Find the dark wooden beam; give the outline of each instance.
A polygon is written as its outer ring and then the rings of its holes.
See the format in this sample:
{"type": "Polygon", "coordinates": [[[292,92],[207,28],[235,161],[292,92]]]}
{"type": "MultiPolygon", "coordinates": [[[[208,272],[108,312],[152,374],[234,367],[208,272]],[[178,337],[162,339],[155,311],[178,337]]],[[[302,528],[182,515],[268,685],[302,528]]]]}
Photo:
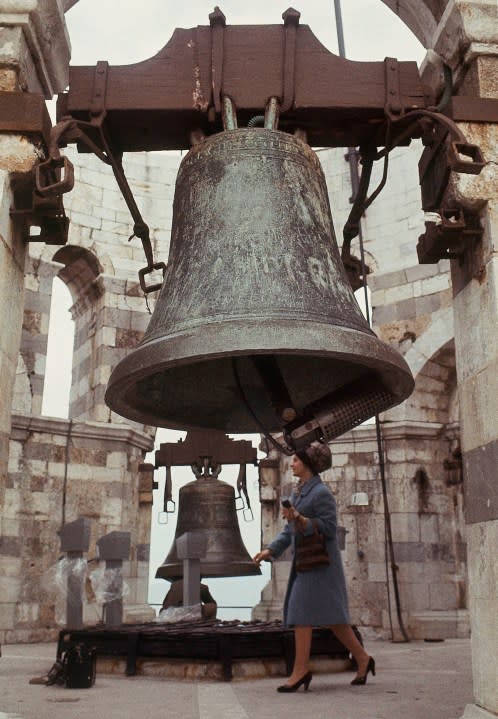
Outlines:
{"type": "MultiPolygon", "coordinates": [[[[386,103],[386,67],[384,62],[355,62],[341,58],[329,52],[306,25],[296,25],[295,21],[277,25],[223,26],[219,23],[188,29],[177,29],[165,47],[154,57],[134,65],[106,67],[105,79],[95,66],[70,67],[69,92],[58,99],[58,118],[68,113],[78,119],[86,119],[100,107],[106,110],[106,119],[113,142],[123,151],[170,149],[187,149],[190,145],[190,133],[198,128],[209,134],[222,130],[218,94],[228,95],[236,104],[239,126],[245,126],[252,115],[261,113],[270,97],[277,97],[291,107],[281,114],[280,128],[288,130],[298,127],[307,131],[309,143],[314,146],[346,146],[357,145],[371,138],[379,124],[383,122],[386,103]],[[294,74],[293,96],[289,104],[289,83],[285,81],[288,71],[294,74]],[[292,44],[286,42],[295,54],[291,63],[285,40],[294,32],[292,44]]],[[[428,105],[415,62],[400,62],[396,64],[398,96],[402,110],[428,105]]]]}

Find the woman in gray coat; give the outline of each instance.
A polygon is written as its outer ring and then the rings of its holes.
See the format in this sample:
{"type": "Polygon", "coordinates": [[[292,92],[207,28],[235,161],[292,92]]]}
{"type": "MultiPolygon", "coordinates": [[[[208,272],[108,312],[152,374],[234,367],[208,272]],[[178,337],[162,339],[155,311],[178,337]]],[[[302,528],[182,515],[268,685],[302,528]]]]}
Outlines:
{"type": "Polygon", "coordinates": [[[278,558],[290,544],[294,555],[299,534],[310,535],[315,531],[311,519],[315,520],[319,531],[325,536],[327,550],[330,562],[328,566],[316,568],[306,572],[297,572],[293,559],[284,605],[284,623],[294,628],[295,640],[295,657],[293,669],[287,683],[277,688],[279,692],[295,692],[302,684],[307,691],[312,677],[309,667],[309,661],[313,626],[329,626],[339,640],[351,653],[357,662],[358,673],[351,683],[355,685],[365,685],[369,671],[375,676],[375,662],[365,651],[351,628],[344,572],[337,540],[337,525],[335,500],[329,489],[323,484],[318,473],[331,467],[331,454],[328,445],[320,442],[314,442],[305,449],[298,451],[293,458],[291,466],[294,476],[299,478],[298,487],[292,495],[289,507],[282,510],[287,523],[284,529],[268,547],[257,553],[253,560],[258,564],[262,561],[278,558]]]}

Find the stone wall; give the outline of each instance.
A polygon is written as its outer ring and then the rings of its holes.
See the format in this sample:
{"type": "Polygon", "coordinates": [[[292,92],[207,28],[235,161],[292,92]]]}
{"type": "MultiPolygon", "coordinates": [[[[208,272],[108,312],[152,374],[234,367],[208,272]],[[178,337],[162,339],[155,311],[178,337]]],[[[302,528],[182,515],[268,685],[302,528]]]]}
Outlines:
{"type": "MultiPolygon", "coordinates": [[[[13,415],[8,475],[2,519],[10,525],[8,535],[3,538],[2,552],[6,568],[5,584],[2,581],[3,619],[1,628],[4,641],[32,641],[52,639],[65,620],[65,583],[61,573],[59,532],[63,524],[81,517],[89,518],[91,525],[91,538],[88,558],[96,561],[96,541],[103,535],[115,530],[130,530],[132,551],[123,573],[127,587],[125,619],[147,603],[147,585],[150,532],[150,496],[140,492],[139,465],[143,460],[143,452],[152,448],[149,435],[119,425],[72,421],[28,415],[13,415]]],[[[86,621],[98,622],[102,615],[102,598],[87,584],[84,615],[86,621]]]]}
{"type": "MultiPolygon", "coordinates": [[[[0,504],[1,508],[0,525],[0,637],[4,628],[12,628],[13,607],[18,601],[19,562],[11,553],[19,539],[18,526],[19,520],[12,499],[7,470],[11,429],[11,416],[24,306],[24,269],[27,252],[19,223],[12,220],[10,210],[13,202],[10,184],[10,172],[28,172],[41,158],[39,138],[28,138],[18,133],[1,131],[0,136],[0,322],[0,504]]],[[[0,2],[0,90],[6,92],[40,92],[47,97],[63,89],[67,81],[69,50],[62,9],[57,0],[28,3],[14,0],[8,3],[0,2]]],[[[37,318],[32,318],[31,331],[36,332],[37,318]]]]}

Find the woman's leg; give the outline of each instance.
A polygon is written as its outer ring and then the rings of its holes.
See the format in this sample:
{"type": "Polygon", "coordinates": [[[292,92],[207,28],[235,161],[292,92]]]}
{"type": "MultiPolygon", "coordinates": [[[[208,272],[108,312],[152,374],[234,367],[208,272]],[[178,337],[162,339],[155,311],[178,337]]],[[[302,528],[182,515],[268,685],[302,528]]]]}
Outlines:
{"type": "Polygon", "coordinates": [[[312,626],[294,626],[295,648],[295,658],[292,672],[287,682],[290,685],[300,680],[309,670],[309,660],[311,647],[312,633],[312,626]]]}
{"type": "Polygon", "coordinates": [[[366,672],[369,660],[369,656],[357,638],[350,625],[344,624],[331,625],[332,630],[341,643],[348,649],[356,661],[358,669],[357,672],[357,676],[359,677],[363,676],[366,672]]]}

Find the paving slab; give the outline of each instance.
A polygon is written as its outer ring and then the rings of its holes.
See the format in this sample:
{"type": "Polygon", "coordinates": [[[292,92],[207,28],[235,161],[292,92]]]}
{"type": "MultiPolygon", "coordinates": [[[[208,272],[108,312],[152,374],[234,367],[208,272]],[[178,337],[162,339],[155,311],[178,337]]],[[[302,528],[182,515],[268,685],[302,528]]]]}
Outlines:
{"type": "Polygon", "coordinates": [[[314,674],[309,691],[292,694],[278,694],[275,688],[286,680],[271,678],[227,682],[204,680],[197,681],[144,677],[130,677],[98,674],[95,685],[89,689],[70,689],[29,684],[30,678],[46,674],[55,660],[56,644],[3,645],[0,661],[0,719],[147,719],[151,717],[189,719],[285,719],[295,716],[308,716],[316,719],[460,719],[467,704],[473,703],[470,650],[470,642],[463,638],[436,643],[416,642],[405,644],[377,641],[368,643],[368,651],[376,658],[377,676],[368,678],[366,686],[352,687],[349,683],[353,675],[350,671],[314,674]]]}

